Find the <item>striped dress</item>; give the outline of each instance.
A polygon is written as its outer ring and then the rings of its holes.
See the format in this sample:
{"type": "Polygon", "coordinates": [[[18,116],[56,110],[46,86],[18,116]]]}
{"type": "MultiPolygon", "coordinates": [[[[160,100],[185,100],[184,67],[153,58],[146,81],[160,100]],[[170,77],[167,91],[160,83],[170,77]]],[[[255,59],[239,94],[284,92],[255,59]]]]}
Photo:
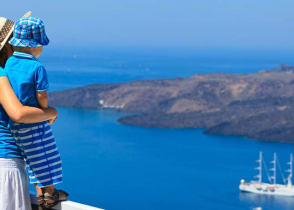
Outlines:
{"type": "Polygon", "coordinates": [[[11,127],[11,132],[15,139],[16,143],[20,148],[23,156],[29,168],[29,173],[30,183],[37,183],[40,188],[56,184],[62,182],[62,168],[60,156],[50,125],[46,122],[40,122],[42,123],[26,124],[22,124],[14,123],[11,127]]]}

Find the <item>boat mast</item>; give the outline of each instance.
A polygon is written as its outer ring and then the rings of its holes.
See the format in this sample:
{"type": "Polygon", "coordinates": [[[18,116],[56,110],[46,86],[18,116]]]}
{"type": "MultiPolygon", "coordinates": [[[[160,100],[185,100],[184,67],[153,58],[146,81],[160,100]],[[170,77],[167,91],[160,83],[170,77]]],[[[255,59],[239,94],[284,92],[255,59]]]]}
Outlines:
{"type": "Polygon", "coordinates": [[[274,159],[271,163],[273,164],[273,168],[269,170],[273,171],[273,176],[271,178],[273,181],[274,186],[276,183],[276,161],[277,163],[276,159],[277,161],[276,154],[275,152],[274,155],[274,159]]]}
{"type": "Polygon", "coordinates": [[[259,174],[254,177],[257,177],[258,179],[258,183],[261,184],[262,180],[262,161],[263,163],[262,158],[262,152],[259,152],[259,160],[256,161],[259,163],[259,166],[255,168],[255,169],[259,171],[259,174]]]}
{"type": "Polygon", "coordinates": [[[291,152],[290,155],[290,162],[286,163],[289,164],[289,169],[286,171],[289,172],[288,179],[288,187],[291,187],[292,185],[292,180],[293,166],[293,156],[291,152]]]}

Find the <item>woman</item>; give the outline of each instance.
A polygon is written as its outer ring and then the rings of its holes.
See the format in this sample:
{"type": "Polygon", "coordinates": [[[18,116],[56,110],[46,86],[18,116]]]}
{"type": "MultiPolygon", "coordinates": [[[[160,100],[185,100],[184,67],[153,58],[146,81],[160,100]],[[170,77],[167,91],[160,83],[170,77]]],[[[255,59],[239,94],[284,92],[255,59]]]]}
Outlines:
{"type": "Polygon", "coordinates": [[[4,73],[3,68],[7,60],[13,53],[13,49],[7,42],[12,33],[13,26],[13,22],[5,18],[0,18],[0,94],[0,102],[2,106],[0,108],[0,210],[31,210],[31,205],[28,187],[28,181],[25,169],[25,164],[18,148],[10,132],[8,122],[8,117],[16,122],[27,123],[31,123],[40,122],[56,118],[57,112],[55,108],[40,109],[32,107],[23,106],[18,100],[12,89],[8,80],[4,73]]]}

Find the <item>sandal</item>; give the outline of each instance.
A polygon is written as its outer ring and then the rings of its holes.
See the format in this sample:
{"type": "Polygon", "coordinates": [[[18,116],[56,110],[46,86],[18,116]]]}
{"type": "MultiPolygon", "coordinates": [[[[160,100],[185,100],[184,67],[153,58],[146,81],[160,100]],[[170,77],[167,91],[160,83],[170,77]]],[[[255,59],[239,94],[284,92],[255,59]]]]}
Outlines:
{"type": "Polygon", "coordinates": [[[36,198],[39,204],[39,205],[43,205],[45,201],[44,200],[44,195],[37,195],[36,198]]]}
{"type": "Polygon", "coordinates": [[[51,194],[50,196],[50,194],[46,192],[44,195],[44,199],[45,203],[41,206],[44,206],[46,208],[51,208],[58,204],[60,201],[64,201],[68,199],[69,194],[62,190],[55,190],[55,191],[52,196],[51,194]],[[47,203],[47,201],[54,201],[51,203],[47,203]]]}

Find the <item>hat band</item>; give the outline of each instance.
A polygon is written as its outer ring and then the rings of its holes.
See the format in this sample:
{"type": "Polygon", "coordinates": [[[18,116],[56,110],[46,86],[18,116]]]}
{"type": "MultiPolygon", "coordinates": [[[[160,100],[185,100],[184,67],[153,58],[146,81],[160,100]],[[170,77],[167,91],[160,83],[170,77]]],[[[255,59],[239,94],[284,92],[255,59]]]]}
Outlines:
{"type": "MultiPolygon", "coordinates": [[[[0,31],[0,44],[2,44],[2,42],[6,39],[14,25],[13,21],[11,21],[7,19],[4,25],[0,31]]],[[[3,44],[5,44],[4,42],[3,44]]]]}

